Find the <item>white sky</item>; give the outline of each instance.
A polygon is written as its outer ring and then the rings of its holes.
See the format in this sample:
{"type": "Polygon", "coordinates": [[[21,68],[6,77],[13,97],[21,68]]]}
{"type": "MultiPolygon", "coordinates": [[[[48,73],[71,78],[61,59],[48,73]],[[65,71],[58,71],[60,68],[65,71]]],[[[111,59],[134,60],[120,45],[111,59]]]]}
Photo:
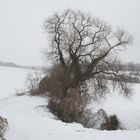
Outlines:
{"type": "Polygon", "coordinates": [[[46,18],[51,15],[56,11],[62,11],[65,9],[70,8],[83,11],[88,12],[94,16],[100,17],[113,26],[114,28],[119,27],[123,27],[127,31],[132,34],[134,38],[134,42],[133,46],[126,51],[122,52],[122,57],[124,61],[132,61],[140,63],[140,44],[139,40],[140,32],[140,0],[0,0],[0,60],[5,61],[11,61],[23,65],[39,65],[43,64],[42,53],[43,48],[47,47],[47,42],[46,35],[43,30],[43,23],[46,18]]]}

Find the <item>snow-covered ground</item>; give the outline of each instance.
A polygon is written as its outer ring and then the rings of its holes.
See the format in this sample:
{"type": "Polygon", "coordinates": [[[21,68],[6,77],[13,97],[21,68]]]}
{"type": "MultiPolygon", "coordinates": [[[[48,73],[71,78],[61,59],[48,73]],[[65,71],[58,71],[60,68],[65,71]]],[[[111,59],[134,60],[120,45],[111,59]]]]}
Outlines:
{"type": "Polygon", "coordinates": [[[15,89],[19,89],[23,88],[25,83],[25,79],[29,70],[14,68],[0,67],[0,116],[6,117],[9,122],[9,126],[8,130],[5,135],[6,140],[72,140],[70,139],[77,140],[105,140],[103,139],[112,140],[140,140],[140,93],[139,95],[140,88],[139,84],[134,85],[135,94],[131,100],[125,99],[117,95],[116,94],[108,97],[107,101],[105,101],[101,105],[97,105],[98,108],[103,107],[109,114],[116,114],[120,119],[128,130],[106,131],[101,131],[93,129],[89,129],[83,128],[83,126],[75,123],[69,124],[64,123],[59,120],[56,120],[54,116],[42,107],[42,106],[47,104],[47,100],[43,98],[39,97],[21,96],[15,96],[15,89]]]}

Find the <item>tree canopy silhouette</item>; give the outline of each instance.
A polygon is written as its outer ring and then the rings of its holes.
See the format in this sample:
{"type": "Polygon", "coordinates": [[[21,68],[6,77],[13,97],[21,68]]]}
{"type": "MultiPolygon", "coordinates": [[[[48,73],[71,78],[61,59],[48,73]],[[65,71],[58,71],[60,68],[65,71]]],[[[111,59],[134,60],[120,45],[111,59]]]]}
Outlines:
{"type": "Polygon", "coordinates": [[[81,11],[75,11],[68,9],[61,13],[56,13],[45,21],[44,26],[49,38],[49,48],[47,52],[51,57],[51,60],[55,61],[60,66],[58,71],[58,67],[53,71],[52,75],[58,74],[57,79],[60,84],[61,82],[61,92],[63,97],[67,95],[70,88],[74,88],[75,89],[85,84],[87,80],[91,80],[92,78],[94,89],[94,93],[102,96],[108,91],[110,83],[114,88],[116,87],[120,89],[124,95],[130,95],[131,91],[128,81],[131,76],[132,78],[131,71],[126,73],[121,71],[121,62],[118,63],[117,55],[119,51],[124,49],[130,45],[132,41],[132,36],[123,30],[119,29],[115,31],[111,28],[111,26],[107,24],[99,18],[93,17],[90,14],[84,13],[81,11]]]}

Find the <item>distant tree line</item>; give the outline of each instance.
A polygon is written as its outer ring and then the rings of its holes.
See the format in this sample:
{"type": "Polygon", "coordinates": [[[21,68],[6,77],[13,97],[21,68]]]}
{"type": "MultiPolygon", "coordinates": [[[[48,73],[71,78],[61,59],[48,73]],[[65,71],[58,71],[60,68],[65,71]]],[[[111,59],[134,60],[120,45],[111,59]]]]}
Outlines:
{"type": "MultiPolygon", "coordinates": [[[[116,63],[113,63],[109,65],[113,68],[111,69],[116,72],[120,72],[120,70],[122,74],[128,72],[130,73],[129,77],[126,78],[128,79],[123,79],[123,81],[133,83],[140,83],[140,64],[138,63],[131,62],[125,63],[123,63],[116,61],[116,63]]],[[[113,80],[112,79],[112,77],[110,76],[108,77],[104,77],[107,79],[113,80]]]]}
{"type": "Polygon", "coordinates": [[[140,76],[140,64],[139,63],[129,62],[130,63],[123,64],[122,69],[124,71],[133,71],[134,73],[133,74],[137,76],[140,76]]]}
{"type": "Polygon", "coordinates": [[[42,69],[40,67],[34,66],[26,66],[18,65],[12,62],[6,62],[0,61],[0,66],[13,67],[19,68],[30,69],[42,69]]]}

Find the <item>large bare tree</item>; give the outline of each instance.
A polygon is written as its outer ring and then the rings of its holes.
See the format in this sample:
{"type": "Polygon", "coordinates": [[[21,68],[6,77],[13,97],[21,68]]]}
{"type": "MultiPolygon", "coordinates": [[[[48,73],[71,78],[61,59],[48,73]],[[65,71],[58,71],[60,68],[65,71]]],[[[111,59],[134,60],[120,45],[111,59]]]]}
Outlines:
{"type": "Polygon", "coordinates": [[[132,41],[132,37],[127,33],[123,30],[119,29],[115,31],[108,25],[103,21],[98,18],[93,17],[89,14],[79,11],[67,10],[62,13],[56,13],[45,21],[44,27],[48,34],[50,43],[49,46],[49,52],[52,57],[60,66],[62,70],[61,73],[62,77],[61,78],[61,82],[63,86],[63,95],[65,96],[69,88],[76,88],[86,83],[86,81],[92,79],[94,85],[95,93],[98,93],[100,95],[104,94],[109,89],[110,81],[113,87],[119,87],[124,95],[129,95],[131,90],[128,81],[131,76],[131,72],[125,73],[121,71],[117,58],[118,51],[123,50],[128,46],[129,46],[132,41]]]}

